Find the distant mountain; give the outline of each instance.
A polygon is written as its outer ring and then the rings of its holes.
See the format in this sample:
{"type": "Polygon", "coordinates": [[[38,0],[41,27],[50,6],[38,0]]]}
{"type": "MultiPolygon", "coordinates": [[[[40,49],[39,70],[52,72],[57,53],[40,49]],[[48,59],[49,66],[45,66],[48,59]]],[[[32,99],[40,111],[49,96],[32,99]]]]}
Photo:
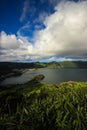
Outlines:
{"type": "Polygon", "coordinates": [[[46,64],[47,67],[50,68],[87,68],[87,62],[77,61],[66,61],[62,62],[51,62],[46,64]]]}
{"type": "Polygon", "coordinates": [[[84,61],[71,61],[57,62],[53,61],[53,62],[46,63],[42,62],[44,63],[40,62],[26,63],[18,63],[14,62],[16,63],[12,62],[0,62],[0,72],[5,71],[10,71],[14,69],[14,70],[17,69],[19,70],[20,69],[37,68],[87,68],[87,62],[86,61],[82,62],[84,61]]]}
{"type": "Polygon", "coordinates": [[[52,69],[59,68],[57,69],[62,68],[60,69],[64,68],[68,68],[67,69],[72,68],[76,69],[74,68],[87,68],[87,62],[77,61],[71,61],[57,62],[53,61],[53,62],[46,63],[42,62],[44,63],[40,62],[26,63],[18,63],[14,62],[16,63],[12,62],[0,62],[0,81],[1,81],[6,78],[8,77],[21,75],[22,74],[24,69],[31,69],[46,68],[52,68],[50,69],[54,68],[52,69]]]}
{"type": "Polygon", "coordinates": [[[66,61],[61,63],[65,68],[87,68],[87,62],[85,61],[86,62],[80,61],[72,61],[74,62],[69,61],[66,61]]]}

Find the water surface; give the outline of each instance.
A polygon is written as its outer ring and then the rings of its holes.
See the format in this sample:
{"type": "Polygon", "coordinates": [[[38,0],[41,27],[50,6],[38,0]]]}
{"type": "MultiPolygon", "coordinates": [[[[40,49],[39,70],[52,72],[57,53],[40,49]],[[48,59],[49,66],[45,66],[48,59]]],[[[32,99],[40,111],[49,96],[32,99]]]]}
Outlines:
{"type": "Polygon", "coordinates": [[[46,69],[48,68],[44,69],[36,70],[32,71],[28,71],[22,74],[21,76],[13,77],[8,78],[3,81],[2,84],[6,85],[7,84],[20,84],[28,82],[30,79],[39,74],[41,74],[45,75],[45,79],[42,81],[49,83],[56,84],[61,82],[70,81],[70,80],[73,81],[87,81],[87,69],[46,69]]]}

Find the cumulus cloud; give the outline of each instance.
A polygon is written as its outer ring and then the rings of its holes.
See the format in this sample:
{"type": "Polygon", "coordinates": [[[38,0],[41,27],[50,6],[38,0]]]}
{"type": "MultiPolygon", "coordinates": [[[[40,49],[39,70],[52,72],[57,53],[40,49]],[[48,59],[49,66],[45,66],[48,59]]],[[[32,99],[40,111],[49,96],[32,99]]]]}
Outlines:
{"type": "Polygon", "coordinates": [[[0,61],[5,60],[29,60],[49,58],[57,56],[57,57],[76,58],[87,58],[87,1],[81,1],[77,2],[69,1],[65,1],[67,2],[62,2],[55,7],[55,12],[49,16],[46,17],[44,21],[45,29],[40,30],[35,32],[35,36],[34,39],[35,43],[33,44],[29,42],[27,37],[20,36],[16,37],[15,35],[8,35],[4,32],[1,33],[0,38],[0,61]]]}
{"type": "Polygon", "coordinates": [[[44,30],[39,31],[36,35],[36,45],[34,46],[38,47],[38,51],[43,55],[43,54],[47,56],[58,56],[75,57],[87,57],[87,19],[86,15],[87,9],[87,2],[85,1],[74,3],[76,2],[71,2],[67,1],[69,2],[63,2],[59,4],[59,5],[55,7],[55,13],[47,17],[46,18],[44,22],[44,23],[46,27],[44,30]]]}
{"type": "MultiPolygon", "coordinates": [[[[32,50],[33,52],[33,47],[31,43],[29,43],[26,37],[22,37],[22,36],[19,38],[16,37],[18,36],[11,34],[12,35],[7,35],[3,30],[0,34],[0,61],[14,61],[18,60],[22,61],[20,60],[25,60],[29,59],[30,61],[31,57],[30,55],[33,54],[32,50]]],[[[33,58],[33,55],[32,56],[33,58]]]]}
{"type": "Polygon", "coordinates": [[[17,49],[20,45],[20,44],[19,40],[17,40],[15,35],[11,34],[13,35],[7,35],[3,30],[0,35],[0,48],[7,49],[5,50],[10,49],[17,49]]]}

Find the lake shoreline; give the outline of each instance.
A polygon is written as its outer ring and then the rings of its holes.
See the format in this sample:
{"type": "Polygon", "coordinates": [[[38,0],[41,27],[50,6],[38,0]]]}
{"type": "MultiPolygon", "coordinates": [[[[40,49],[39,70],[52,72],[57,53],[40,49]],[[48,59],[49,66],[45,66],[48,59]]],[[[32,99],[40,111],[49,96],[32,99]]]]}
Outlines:
{"type": "Polygon", "coordinates": [[[45,68],[42,68],[38,69],[27,69],[23,70],[21,75],[19,76],[17,76],[13,77],[13,76],[9,78],[7,78],[1,82],[0,81],[1,85],[6,84],[6,85],[9,84],[24,84],[28,82],[30,80],[35,76],[41,74],[42,74],[46,77],[43,79],[43,83],[44,82],[51,84],[56,84],[62,82],[73,81],[77,81],[81,82],[79,81],[83,82],[81,81],[85,82],[87,81],[86,76],[87,78],[87,69],[53,69],[45,68]]]}

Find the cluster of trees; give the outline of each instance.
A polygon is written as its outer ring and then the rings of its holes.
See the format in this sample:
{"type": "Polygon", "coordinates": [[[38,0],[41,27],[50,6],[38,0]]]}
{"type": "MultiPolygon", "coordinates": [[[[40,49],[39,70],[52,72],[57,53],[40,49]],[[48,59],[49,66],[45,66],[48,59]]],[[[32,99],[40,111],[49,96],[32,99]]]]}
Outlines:
{"type": "Polygon", "coordinates": [[[0,94],[0,129],[3,130],[41,130],[39,129],[46,130],[86,130],[87,128],[87,84],[68,82],[70,83],[64,83],[58,86],[42,84],[40,85],[43,86],[38,89],[27,92],[26,93],[15,90],[8,91],[4,91],[1,93],[0,94]]]}

